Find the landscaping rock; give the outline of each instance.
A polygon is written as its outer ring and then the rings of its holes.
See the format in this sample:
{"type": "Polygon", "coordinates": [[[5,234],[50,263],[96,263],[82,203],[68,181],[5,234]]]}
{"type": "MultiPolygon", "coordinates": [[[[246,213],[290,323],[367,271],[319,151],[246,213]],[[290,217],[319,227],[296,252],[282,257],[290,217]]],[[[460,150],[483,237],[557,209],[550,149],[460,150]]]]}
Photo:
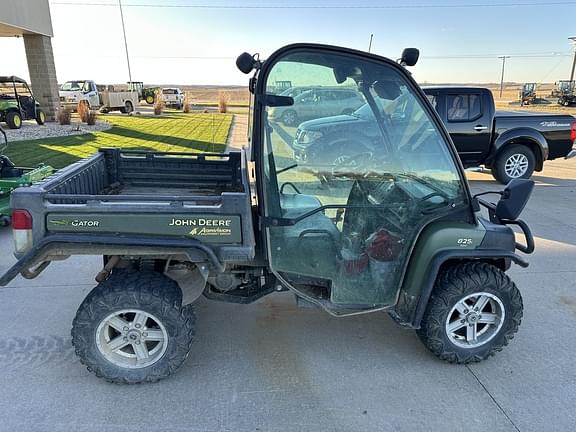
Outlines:
{"type": "Polygon", "coordinates": [[[104,121],[97,121],[95,125],[91,126],[81,123],[73,121],[71,125],[60,125],[59,123],[49,122],[42,126],[37,125],[34,121],[24,121],[22,125],[21,129],[10,129],[4,128],[6,132],[9,142],[40,139],[56,137],[87,134],[88,133],[107,130],[113,127],[111,123],[104,121]]]}

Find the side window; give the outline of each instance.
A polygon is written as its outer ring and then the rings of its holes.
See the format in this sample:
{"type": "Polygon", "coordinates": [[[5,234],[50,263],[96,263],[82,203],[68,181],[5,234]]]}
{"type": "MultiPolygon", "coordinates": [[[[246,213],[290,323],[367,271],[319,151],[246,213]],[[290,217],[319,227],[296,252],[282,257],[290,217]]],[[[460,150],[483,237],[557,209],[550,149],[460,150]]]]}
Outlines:
{"type": "Polygon", "coordinates": [[[449,122],[470,121],[477,119],[481,114],[480,94],[462,94],[458,95],[447,95],[447,118],[449,122]]]}

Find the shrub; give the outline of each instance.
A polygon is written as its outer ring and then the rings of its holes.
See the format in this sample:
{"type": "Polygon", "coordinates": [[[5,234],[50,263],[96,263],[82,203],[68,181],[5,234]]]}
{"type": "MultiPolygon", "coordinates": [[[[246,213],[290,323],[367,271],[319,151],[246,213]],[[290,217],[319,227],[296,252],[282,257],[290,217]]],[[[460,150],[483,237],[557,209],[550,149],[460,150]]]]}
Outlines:
{"type": "Polygon", "coordinates": [[[164,103],[161,89],[157,89],[155,92],[154,111],[154,115],[158,115],[162,114],[164,107],[164,103]]]}
{"type": "Polygon", "coordinates": [[[87,123],[88,120],[88,116],[90,111],[88,103],[85,101],[81,101],[78,103],[77,110],[78,114],[82,122],[87,123]]]}
{"type": "Polygon", "coordinates": [[[93,110],[89,110],[89,111],[86,118],[86,123],[89,125],[94,125],[96,124],[97,116],[97,111],[93,110]]]}
{"type": "Polygon", "coordinates": [[[71,111],[69,107],[63,107],[58,110],[57,115],[57,119],[60,125],[70,125],[71,123],[71,111]]]}
{"type": "Polygon", "coordinates": [[[192,98],[189,92],[185,92],[184,100],[183,105],[183,112],[185,113],[189,113],[191,110],[192,98]]]}
{"type": "Polygon", "coordinates": [[[228,93],[220,91],[218,95],[218,111],[221,113],[226,113],[227,111],[227,106],[230,99],[230,97],[228,93]]]}

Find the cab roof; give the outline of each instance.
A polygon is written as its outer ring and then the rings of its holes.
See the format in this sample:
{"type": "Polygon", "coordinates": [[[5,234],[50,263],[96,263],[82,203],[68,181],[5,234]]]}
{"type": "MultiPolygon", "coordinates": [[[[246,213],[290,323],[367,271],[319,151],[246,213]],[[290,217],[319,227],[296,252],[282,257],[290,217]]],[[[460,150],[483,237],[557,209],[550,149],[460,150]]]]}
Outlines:
{"type": "Polygon", "coordinates": [[[27,81],[21,78],[14,76],[0,76],[0,82],[14,82],[26,84],[27,82],[27,81]]]}

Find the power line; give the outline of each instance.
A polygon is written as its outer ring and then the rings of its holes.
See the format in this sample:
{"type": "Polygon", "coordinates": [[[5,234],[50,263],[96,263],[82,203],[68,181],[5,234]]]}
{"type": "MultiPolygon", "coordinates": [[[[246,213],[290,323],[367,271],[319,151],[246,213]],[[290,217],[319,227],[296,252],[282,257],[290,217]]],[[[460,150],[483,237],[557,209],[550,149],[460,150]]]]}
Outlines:
{"type": "MultiPolygon", "coordinates": [[[[157,56],[151,55],[131,55],[130,58],[153,59],[185,59],[208,60],[233,60],[237,57],[231,56],[184,56],[180,55],[176,56],[169,56],[161,55],[157,56]]],[[[478,55],[443,55],[421,56],[422,59],[436,60],[451,59],[495,59],[500,57],[496,54],[480,54],[478,55]]],[[[571,57],[571,54],[567,53],[550,53],[546,54],[530,53],[523,53],[521,54],[513,54],[507,55],[507,58],[560,58],[571,57]]],[[[118,55],[107,55],[101,56],[92,53],[84,55],[87,57],[96,58],[118,58],[122,56],[118,55]]],[[[82,53],[71,53],[69,54],[57,54],[57,56],[82,57],[82,53]]]]}
{"type": "MultiPolygon", "coordinates": [[[[460,8],[470,9],[471,8],[501,8],[525,6],[526,7],[549,6],[557,6],[576,5],[576,1],[554,1],[550,2],[542,1],[536,2],[493,3],[476,3],[444,4],[430,4],[408,5],[403,4],[393,5],[284,5],[222,5],[200,4],[171,4],[149,3],[128,3],[122,6],[127,7],[154,8],[181,8],[204,9],[321,9],[344,10],[358,9],[365,10],[372,10],[379,9],[383,10],[402,9],[437,9],[460,8]]],[[[51,1],[51,5],[82,6],[117,6],[112,3],[90,2],[51,1]]]]}

